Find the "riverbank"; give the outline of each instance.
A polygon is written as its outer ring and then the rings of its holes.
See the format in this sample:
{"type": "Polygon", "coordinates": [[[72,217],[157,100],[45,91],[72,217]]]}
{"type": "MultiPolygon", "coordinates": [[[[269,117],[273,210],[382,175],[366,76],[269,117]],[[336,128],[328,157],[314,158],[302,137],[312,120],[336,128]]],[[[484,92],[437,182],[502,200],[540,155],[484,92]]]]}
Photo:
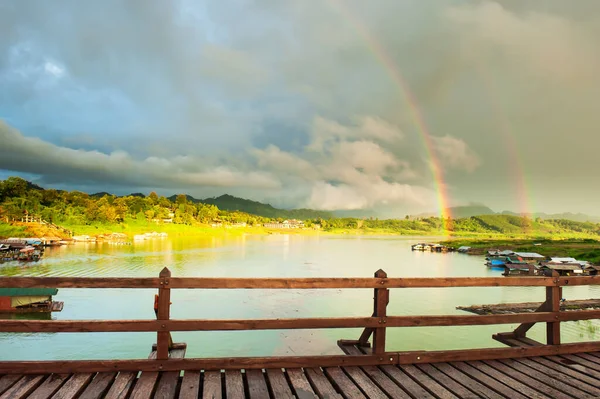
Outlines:
{"type": "Polygon", "coordinates": [[[463,246],[471,247],[469,254],[478,255],[484,255],[487,251],[492,249],[505,250],[513,250],[519,252],[535,252],[548,257],[570,257],[591,262],[595,264],[600,264],[600,241],[591,238],[571,239],[509,239],[505,238],[483,239],[464,238],[462,239],[453,239],[441,241],[440,244],[457,248],[463,246]]]}

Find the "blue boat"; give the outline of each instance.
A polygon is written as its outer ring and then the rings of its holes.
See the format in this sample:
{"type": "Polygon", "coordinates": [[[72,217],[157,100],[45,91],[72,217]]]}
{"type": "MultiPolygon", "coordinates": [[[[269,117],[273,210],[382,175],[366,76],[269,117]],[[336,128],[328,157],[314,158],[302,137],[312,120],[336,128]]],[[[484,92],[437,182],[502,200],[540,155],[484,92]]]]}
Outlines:
{"type": "Polygon", "coordinates": [[[502,259],[491,259],[488,264],[489,267],[496,268],[504,268],[506,264],[506,261],[502,259]]]}

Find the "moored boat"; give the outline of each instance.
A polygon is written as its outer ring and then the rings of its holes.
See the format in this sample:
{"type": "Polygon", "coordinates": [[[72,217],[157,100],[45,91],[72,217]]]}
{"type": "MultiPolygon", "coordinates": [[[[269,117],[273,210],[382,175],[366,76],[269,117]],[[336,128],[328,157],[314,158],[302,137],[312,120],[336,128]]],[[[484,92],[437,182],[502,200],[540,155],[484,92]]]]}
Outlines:
{"type": "Polygon", "coordinates": [[[0,288],[0,313],[24,313],[47,312],[55,312],[62,311],[64,303],[51,300],[52,296],[58,294],[58,289],[54,288],[0,288]]]}

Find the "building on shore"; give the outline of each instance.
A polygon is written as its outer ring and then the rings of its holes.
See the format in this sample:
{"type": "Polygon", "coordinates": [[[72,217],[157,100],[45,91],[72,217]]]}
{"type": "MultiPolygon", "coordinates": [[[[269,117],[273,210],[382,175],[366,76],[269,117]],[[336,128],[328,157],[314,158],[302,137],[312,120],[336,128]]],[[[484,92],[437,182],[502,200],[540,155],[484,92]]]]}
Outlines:
{"type": "Polygon", "coordinates": [[[267,228],[278,229],[289,229],[304,228],[304,222],[300,220],[292,219],[290,220],[284,220],[283,222],[279,223],[278,222],[274,223],[264,223],[263,227],[267,228]]]}

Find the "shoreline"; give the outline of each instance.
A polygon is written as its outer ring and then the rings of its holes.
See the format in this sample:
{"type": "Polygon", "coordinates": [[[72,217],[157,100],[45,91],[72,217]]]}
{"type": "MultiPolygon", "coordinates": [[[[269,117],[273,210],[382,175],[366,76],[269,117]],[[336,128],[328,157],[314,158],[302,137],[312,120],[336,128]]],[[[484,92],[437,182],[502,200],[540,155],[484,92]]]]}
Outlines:
{"type": "Polygon", "coordinates": [[[504,237],[505,238],[487,239],[477,239],[471,238],[451,239],[443,241],[439,241],[440,244],[454,247],[467,246],[472,248],[466,254],[473,255],[485,255],[488,250],[513,250],[519,252],[534,252],[549,257],[572,257],[579,260],[588,261],[594,264],[600,264],[600,242],[597,237],[593,238],[589,237],[560,239],[544,238],[527,238],[511,239],[504,237]]]}

